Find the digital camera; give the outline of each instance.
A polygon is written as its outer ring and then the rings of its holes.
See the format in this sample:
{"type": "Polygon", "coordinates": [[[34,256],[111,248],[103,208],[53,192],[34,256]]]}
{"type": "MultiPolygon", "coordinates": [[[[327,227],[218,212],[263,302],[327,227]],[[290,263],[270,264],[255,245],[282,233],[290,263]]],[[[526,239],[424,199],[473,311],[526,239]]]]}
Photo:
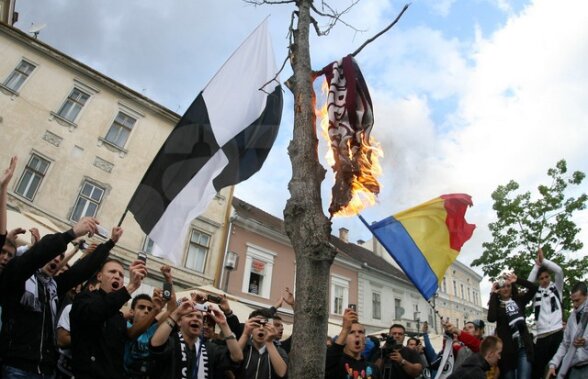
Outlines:
{"type": "Polygon", "coordinates": [[[209,310],[209,308],[207,304],[204,304],[196,303],[194,307],[194,309],[200,311],[204,312],[208,312],[209,310]]]}

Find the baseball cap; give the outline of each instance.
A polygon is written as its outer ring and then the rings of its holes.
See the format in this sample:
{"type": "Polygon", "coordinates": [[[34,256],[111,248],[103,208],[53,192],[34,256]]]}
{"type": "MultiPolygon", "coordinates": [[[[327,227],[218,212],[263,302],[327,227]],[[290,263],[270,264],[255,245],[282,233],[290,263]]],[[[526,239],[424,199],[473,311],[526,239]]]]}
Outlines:
{"type": "Polygon", "coordinates": [[[470,322],[477,328],[485,328],[485,324],[484,321],[480,320],[481,319],[477,319],[470,322]]]}

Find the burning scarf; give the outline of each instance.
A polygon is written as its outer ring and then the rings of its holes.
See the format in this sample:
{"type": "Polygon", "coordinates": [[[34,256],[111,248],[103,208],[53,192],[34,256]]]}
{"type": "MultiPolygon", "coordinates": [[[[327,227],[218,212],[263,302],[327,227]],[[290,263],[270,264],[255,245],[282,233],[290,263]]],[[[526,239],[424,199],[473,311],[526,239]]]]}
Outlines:
{"type": "Polygon", "coordinates": [[[367,85],[355,60],[350,55],[345,57],[341,61],[333,62],[322,70],[326,77],[329,88],[327,100],[327,109],[329,121],[328,132],[335,161],[332,168],[335,172],[335,183],[332,190],[333,196],[329,210],[331,216],[347,206],[352,198],[352,183],[354,178],[361,180],[365,187],[375,194],[379,193],[379,184],[375,178],[361,178],[360,163],[361,159],[366,159],[371,162],[371,153],[362,150],[362,146],[369,146],[369,138],[373,123],[372,104],[367,85]]]}

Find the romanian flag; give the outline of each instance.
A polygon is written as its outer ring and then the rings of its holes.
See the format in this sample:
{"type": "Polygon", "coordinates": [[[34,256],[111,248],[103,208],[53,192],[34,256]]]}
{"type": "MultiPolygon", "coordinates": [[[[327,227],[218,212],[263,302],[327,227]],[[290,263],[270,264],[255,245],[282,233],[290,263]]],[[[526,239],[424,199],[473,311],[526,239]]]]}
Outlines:
{"type": "Polygon", "coordinates": [[[361,219],[413,283],[422,295],[428,300],[435,294],[444,276],[447,269],[456,259],[464,243],[472,236],[475,225],[466,223],[465,214],[468,206],[473,205],[470,195],[464,194],[447,194],[369,225],[360,215],[361,219]]]}

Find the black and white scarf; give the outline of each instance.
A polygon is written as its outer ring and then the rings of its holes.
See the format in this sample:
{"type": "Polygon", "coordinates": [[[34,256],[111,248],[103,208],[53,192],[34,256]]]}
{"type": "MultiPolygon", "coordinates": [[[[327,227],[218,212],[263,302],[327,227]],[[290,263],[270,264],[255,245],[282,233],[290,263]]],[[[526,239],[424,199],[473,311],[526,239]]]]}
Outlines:
{"type": "Polygon", "coordinates": [[[58,299],[57,292],[57,285],[53,277],[48,276],[39,270],[25,282],[25,290],[20,300],[21,305],[29,308],[35,312],[43,312],[43,308],[44,304],[42,304],[39,298],[39,284],[41,285],[41,289],[45,292],[45,300],[49,302],[52,319],[52,324],[55,325],[57,321],[56,318],[58,299]]]}
{"type": "Polygon", "coordinates": [[[512,299],[504,301],[500,300],[504,305],[509,325],[513,339],[517,339],[517,340],[521,337],[521,333],[524,329],[525,325],[525,321],[524,316],[521,311],[517,303],[512,299]]]}
{"type": "Polygon", "coordinates": [[[179,373],[175,376],[184,379],[205,379],[209,378],[208,355],[205,343],[200,337],[195,342],[193,353],[186,343],[181,332],[178,332],[178,339],[180,350],[180,363],[178,366],[179,373]],[[190,369],[189,364],[188,354],[194,354],[193,365],[192,369],[190,369]]]}
{"type": "Polygon", "coordinates": [[[551,311],[552,313],[561,308],[561,302],[559,293],[555,284],[552,281],[547,288],[541,288],[540,286],[534,298],[534,308],[535,320],[538,320],[542,301],[542,298],[546,297],[550,298],[551,311]]]}

